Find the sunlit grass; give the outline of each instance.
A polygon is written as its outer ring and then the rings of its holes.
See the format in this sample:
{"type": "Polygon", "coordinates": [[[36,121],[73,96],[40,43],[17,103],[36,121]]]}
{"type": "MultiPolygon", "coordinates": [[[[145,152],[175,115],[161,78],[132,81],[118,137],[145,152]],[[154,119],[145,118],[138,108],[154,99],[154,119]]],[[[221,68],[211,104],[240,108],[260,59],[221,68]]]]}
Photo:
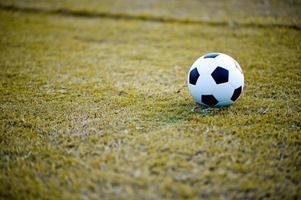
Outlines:
{"type": "Polygon", "coordinates": [[[10,12],[1,10],[0,15],[0,112],[0,167],[0,197],[4,199],[79,199],[101,199],[223,198],[236,199],[259,198],[300,199],[300,140],[301,116],[300,112],[301,58],[300,49],[301,39],[300,31],[282,28],[265,28],[194,25],[128,20],[71,17],[43,14],[10,12]],[[231,55],[241,64],[245,75],[245,91],[241,99],[232,106],[220,109],[206,109],[198,107],[191,98],[186,87],[186,75],[192,62],[204,53],[218,51],[231,55]]]}

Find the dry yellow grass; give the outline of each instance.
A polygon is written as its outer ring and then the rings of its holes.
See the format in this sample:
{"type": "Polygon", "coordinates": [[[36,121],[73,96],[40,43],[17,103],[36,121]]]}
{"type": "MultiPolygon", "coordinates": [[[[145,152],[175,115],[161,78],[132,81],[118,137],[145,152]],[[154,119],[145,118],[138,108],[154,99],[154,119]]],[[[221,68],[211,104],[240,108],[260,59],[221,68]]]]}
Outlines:
{"type": "MultiPolygon", "coordinates": [[[[154,22],[152,17],[161,15],[151,10],[144,19],[128,18],[114,19],[114,15],[89,17],[89,13],[102,12],[101,8],[94,10],[92,0],[85,10],[88,16],[68,15],[64,12],[46,12],[42,9],[65,8],[74,13],[75,9],[66,3],[53,5],[45,0],[39,6],[40,12],[2,7],[0,11],[0,68],[1,72],[0,93],[0,198],[5,199],[201,199],[300,199],[300,168],[301,120],[300,107],[301,65],[299,19],[294,10],[282,11],[291,17],[290,26],[257,26],[256,22],[270,24],[268,19],[258,13],[262,21],[256,19],[246,27],[244,21],[238,21],[236,25],[224,23],[220,25],[208,23],[194,15],[190,19],[200,19],[200,24],[179,23],[165,6],[157,7],[175,22],[154,22]],[[243,68],[246,80],[245,92],[240,100],[231,107],[220,109],[203,109],[195,105],[186,88],[186,74],[193,61],[202,54],[215,51],[224,52],[236,58],[243,68]]],[[[142,9],[135,7],[124,11],[124,16],[135,16],[142,9]]],[[[122,6],[114,6],[116,12],[121,13],[122,6]]],[[[16,1],[15,6],[24,7],[16,1]]],[[[229,14],[230,19],[237,19],[229,14]]]]}

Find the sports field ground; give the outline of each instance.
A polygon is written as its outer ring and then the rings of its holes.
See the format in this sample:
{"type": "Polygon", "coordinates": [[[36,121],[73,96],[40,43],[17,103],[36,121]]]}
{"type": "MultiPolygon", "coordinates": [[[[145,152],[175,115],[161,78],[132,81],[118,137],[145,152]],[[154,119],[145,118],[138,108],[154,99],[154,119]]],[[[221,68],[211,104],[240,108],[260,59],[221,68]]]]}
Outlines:
{"type": "Polygon", "coordinates": [[[112,0],[78,0],[0,0],[0,199],[155,199],[301,199],[301,1],[254,0],[250,1],[232,0],[211,1],[199,0],[112,0]],[[232,56],[241,64],[245,78],[245,91],[236,103],[229,107],[217,109],[200,107],[193,100],[187,88],[186,77],[191,64],[200,56],[209,52],[222,52],[232,56]]]}

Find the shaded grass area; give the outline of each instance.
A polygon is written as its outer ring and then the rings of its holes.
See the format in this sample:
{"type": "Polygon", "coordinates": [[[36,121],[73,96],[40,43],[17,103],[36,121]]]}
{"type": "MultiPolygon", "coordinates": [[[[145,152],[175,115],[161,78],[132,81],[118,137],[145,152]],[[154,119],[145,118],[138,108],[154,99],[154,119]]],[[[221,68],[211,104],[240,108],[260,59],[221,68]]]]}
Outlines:
{"type": "Polygon", "coordinates": [[[28,0],[24,1],[16,0],[1,0],[1,5],[15,6],[30,9],[70,10],[74,12],[92,15],[96,13],[100,13],[111,16],[130,16],[135,18],[167,20],[167,21],[172,20],[196,22],[202,22],[220,24],[218,23],[236,25],[236,23],[241,24],[257,24],[264,26],[273,24],[276,25],[287,25],[296,27],[300,27],[300,20],[301,16],[300,12],[301,6],[301,2],[297,0],[251,0],[247,1],[233,0],[219,0],[219,2],[202,0],[170,0],[166,1],[156,0],[148,0],[144,1],[136,0],[114,0],[113,2],[110,0],[87,0],[83,1],[79,0],[28,0]]]}
{"type": "Polygon", "coordinates": [[[153,22],[170,23],[174,23],[190,25],[200,25],[223,26],[242,27],[265,28],[285,28],[299,30],[301,29],[300,25],[296,23],[277,22],[263,23],[259,20],[255,21],[249,21],[245,22],[240,20],[239,22],[222,20],[218,21],[208,20],[184,19],[177,17],[171,18],[173,17],[167,17],[151,15],[142,14],[122,13],[114,13],[106,11],[100,11],[102,12],[97,11],[85,10],[79,9],[81,10],[76,10],[68,9],[64,7],[56,9],[51,8],[51,9],[47,8],[31,7],[22,7],[11,4],[7,5],[3,4],[0,4],[0,9],[8,11],[22,12],[29,13],[39,13],[59,15],[66,16],[78,17],[95,18],[106,18],[120,20],[120,19],[129,20],[137,20],[153,22]]]}
{"type": "Polygon", "coordinates": [[[300,159],[301,128],[300,99],[301,74],[300,65],[300,31],[283,28],[221,27],[185,25],[132,20],[92,19],[58,16],[39,13],[21,13],[1,10],[0,15],[0,68],[1,72],[0,97],[0,143],[0,164],[1,168],[0,197],[4,199],[35,199],[39,198],[60,199],[115,199],[209,198],[250,199],[259,198],[300,199],[300,159]],[[238,60],[245,72],[246,88],[242,98],[231,107],[220,109],[203,109],[195,105],[186,88],[186,74],[193,61],[202,54],[215,51],[227,53],[238,60]]]}

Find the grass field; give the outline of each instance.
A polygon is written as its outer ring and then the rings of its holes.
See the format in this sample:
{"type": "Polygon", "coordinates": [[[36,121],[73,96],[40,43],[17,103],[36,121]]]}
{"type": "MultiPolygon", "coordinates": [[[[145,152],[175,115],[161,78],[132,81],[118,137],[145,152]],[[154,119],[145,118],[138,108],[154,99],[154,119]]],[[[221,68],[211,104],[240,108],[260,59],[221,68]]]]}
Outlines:
{"type": "Polygon", "coordinates": [[[225,0],[218,2],[187,0],[153,1],[108,1],[52,0],[8,1],[0,0],[0,184],[0,199],[301,199],[301,1],[248,1],[244,4],[237,0],[225,0]],[[241,64],[245,77],[245,90],[240,100],[230,107],[219,109],[205,109],[196,105],[188,92],[186,81],[187,72],[194,61],[203,54],[217,51],[231,55],[241,64]]]}

